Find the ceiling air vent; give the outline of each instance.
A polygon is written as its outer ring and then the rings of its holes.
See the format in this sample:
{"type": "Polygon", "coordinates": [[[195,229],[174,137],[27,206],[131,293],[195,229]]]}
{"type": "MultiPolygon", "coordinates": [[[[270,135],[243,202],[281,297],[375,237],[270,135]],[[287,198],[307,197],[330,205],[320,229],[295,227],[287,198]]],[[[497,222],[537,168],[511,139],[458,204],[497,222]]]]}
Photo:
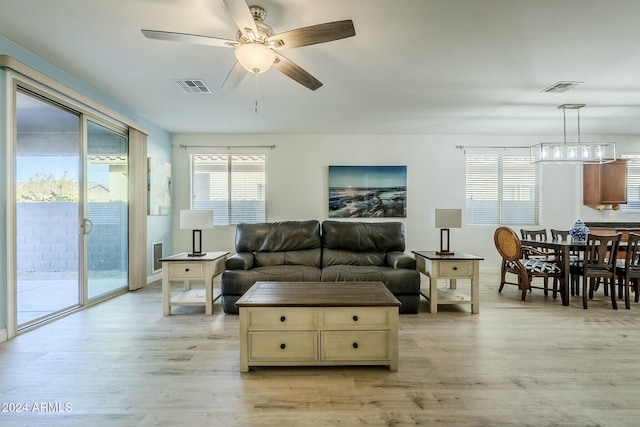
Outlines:
{"type": "Polygon", "coordinates": [[[180,87],[185,93],[212,93],[211,91],[207,86],[202,80],[197,80],[192,79],[188,80],[175,80],[180,87]]]}
{"type": "Polygon", "coordinates": [[[573,88],[579,84],[584,82],[572,81],[559,81],[551,86],[541,91],[541,92],[546,93],[561,93],[573,88]]]}

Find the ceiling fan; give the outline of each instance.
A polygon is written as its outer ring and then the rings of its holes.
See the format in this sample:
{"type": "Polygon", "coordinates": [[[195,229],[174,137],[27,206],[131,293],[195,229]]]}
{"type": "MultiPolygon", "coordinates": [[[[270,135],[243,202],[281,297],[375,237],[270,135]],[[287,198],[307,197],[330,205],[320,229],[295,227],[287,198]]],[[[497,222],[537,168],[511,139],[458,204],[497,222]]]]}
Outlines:
{"type": "Polygon", "coordinates": [[[305,70],[282,55],[281,50],[328,42],[355,36],[355,31],[352,20],[344,20],[319,24],[275,34],[271,27],[264,23],[266,12],[262,7],[254,5],[248,7],[244,0],[223,0],[238,28],[235,40],[200,35],[143,29],[142,32],[146,38],[220,47],[234,48],[237,61],[222,84],[223,90],[236,87],[247,73],[262,73],[273,67],[292,79],[310,89],[315,90],[322,86],[322,83],[305,70]]]}

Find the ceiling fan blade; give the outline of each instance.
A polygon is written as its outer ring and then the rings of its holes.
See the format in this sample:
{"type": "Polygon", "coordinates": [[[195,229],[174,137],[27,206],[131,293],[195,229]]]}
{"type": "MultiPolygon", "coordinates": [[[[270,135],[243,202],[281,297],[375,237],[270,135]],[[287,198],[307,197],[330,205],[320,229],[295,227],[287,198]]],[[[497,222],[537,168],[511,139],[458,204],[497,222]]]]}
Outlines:
{"type": "Polygon", "coordinates": [[[322,86],[322,83],[306,71],[299,66],[278,53],[276,53],[276,60],[273,65],[274,68],[311,90],[315,90],[322,86]]]}
{"type": "Polygon", "coordinates": [[[249,37],[259,37],[259,33],[251,12],[245,0],[223,0],[232,18],[241,32],[249,37]],[[253,33],[252,36],[247,34],[248,30],[253,33]]]}
{"type": "Polygon", "coordinates": [[[268,38],[269,42],[274,41],[274,49],[282,49],[299,47],[327,42],[355,36],[355,29],[352,20],[343,20],[305,27],[288,31],[274,35],[268,38]],[[281,46],[278,41],[282,42],[281,46]]]}
{"type": "Polygon", "coordinates": [[[187,43],[219,47],[233,47],[238,44],[236,41],[207,36],[163,31],[149,30],[142,29],[141,31],[146,38],[153,39],[187,43]]]}
{"type": "Polygon", "coordinates": [[[238,61],[237,61],[228,74],[222,86],[222,90],[227,90],[234,89],[243,79],[247,73],[247,72],[238,61]]]}

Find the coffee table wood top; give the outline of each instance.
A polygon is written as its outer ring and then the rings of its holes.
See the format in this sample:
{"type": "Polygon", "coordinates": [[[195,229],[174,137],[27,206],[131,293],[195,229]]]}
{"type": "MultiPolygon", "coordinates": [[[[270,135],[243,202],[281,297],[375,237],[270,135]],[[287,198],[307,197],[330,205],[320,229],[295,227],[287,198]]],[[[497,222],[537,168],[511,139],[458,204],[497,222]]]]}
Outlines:
{"type": "Polygon", "coordinates": [[[239,307],[282,306],[301,307],[337,307],[370,306],[400,306],[401,304],[381,282],[256,282],[235,304],[239,307]]]}

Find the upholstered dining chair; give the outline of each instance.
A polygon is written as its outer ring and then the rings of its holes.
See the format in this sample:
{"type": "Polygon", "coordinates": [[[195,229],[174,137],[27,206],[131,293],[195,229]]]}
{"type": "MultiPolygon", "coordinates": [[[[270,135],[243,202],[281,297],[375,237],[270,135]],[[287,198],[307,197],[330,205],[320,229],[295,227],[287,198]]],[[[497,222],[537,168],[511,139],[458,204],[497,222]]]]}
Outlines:
{"type": "Polygon", "coordinates": [[[549,260],[554,256],[559,256],[559,254],[549,253],[539,251],[531,247],[523,246],[520,239],[514,231],[507,227],[498,227],[494,234],[494,242],[497,250],[502,257],[501,270],[501,280],[499,290],[501,292],[505,284],[518,285],[522,293],[521,300],[526,301],[527,291],[533,288],[544,289],[546,296],[548,293],[548,279],[552,278],[560,280],[563,277],[561,269],[556,262],[540,259],[527,258],[526,254],[534,254],[540,256],[549,256],[549,260]],[[532,280],[539,277],[544,279],[544,287],[542,288],[532,285],[532,280]],[[516,275],[518,279],[517,283],[515,282],[507,282],[506,277],[507,272],[516,275]]]}
{"type": "Polygon", "coordinates": [[[630,310],[630,287],[633,287],[635,294],[634,302],[639,302],[640,296],[638,287],[638,283],[640,278],[640,234],[633,233],[629,233],[627,243],[625,259],[617,259],[616,272],[618,279],[618,286],[624,289],[625,308],[630,310]]]}
{"type": "Polygon", "coordinates": [[[588,299],[593,299],[596,280],[603,279],[605,289],[609,286],[611,296],[612,308],[617,310],[617,298],[615,290],[616,263],[618,250],[621,237],[621,233],[602,235],[597,235],[589,233],[587,239],[583,258],[580,262],[572,264],[570,269],[572,285],[579,286],[578,281],[582,278],[583,306],[584,310],[588,308],[588,299]],[[589,289],[586,288],[589,283],[589,289]]]}
{"type": "MultiPolygon", "coordinates": [[[[547,234],[546,229],[534,230],[530,230],[520,229],[522,239],[525,240],[543,241],[547,241],[547,234]]],[[[546,256],[533,255],[525,251],[524,255],[525,258],[536,259],[546,261],[548,260],[546,256]]],[[[547,294],[545,291],[545,295],[547,294]]]]}

